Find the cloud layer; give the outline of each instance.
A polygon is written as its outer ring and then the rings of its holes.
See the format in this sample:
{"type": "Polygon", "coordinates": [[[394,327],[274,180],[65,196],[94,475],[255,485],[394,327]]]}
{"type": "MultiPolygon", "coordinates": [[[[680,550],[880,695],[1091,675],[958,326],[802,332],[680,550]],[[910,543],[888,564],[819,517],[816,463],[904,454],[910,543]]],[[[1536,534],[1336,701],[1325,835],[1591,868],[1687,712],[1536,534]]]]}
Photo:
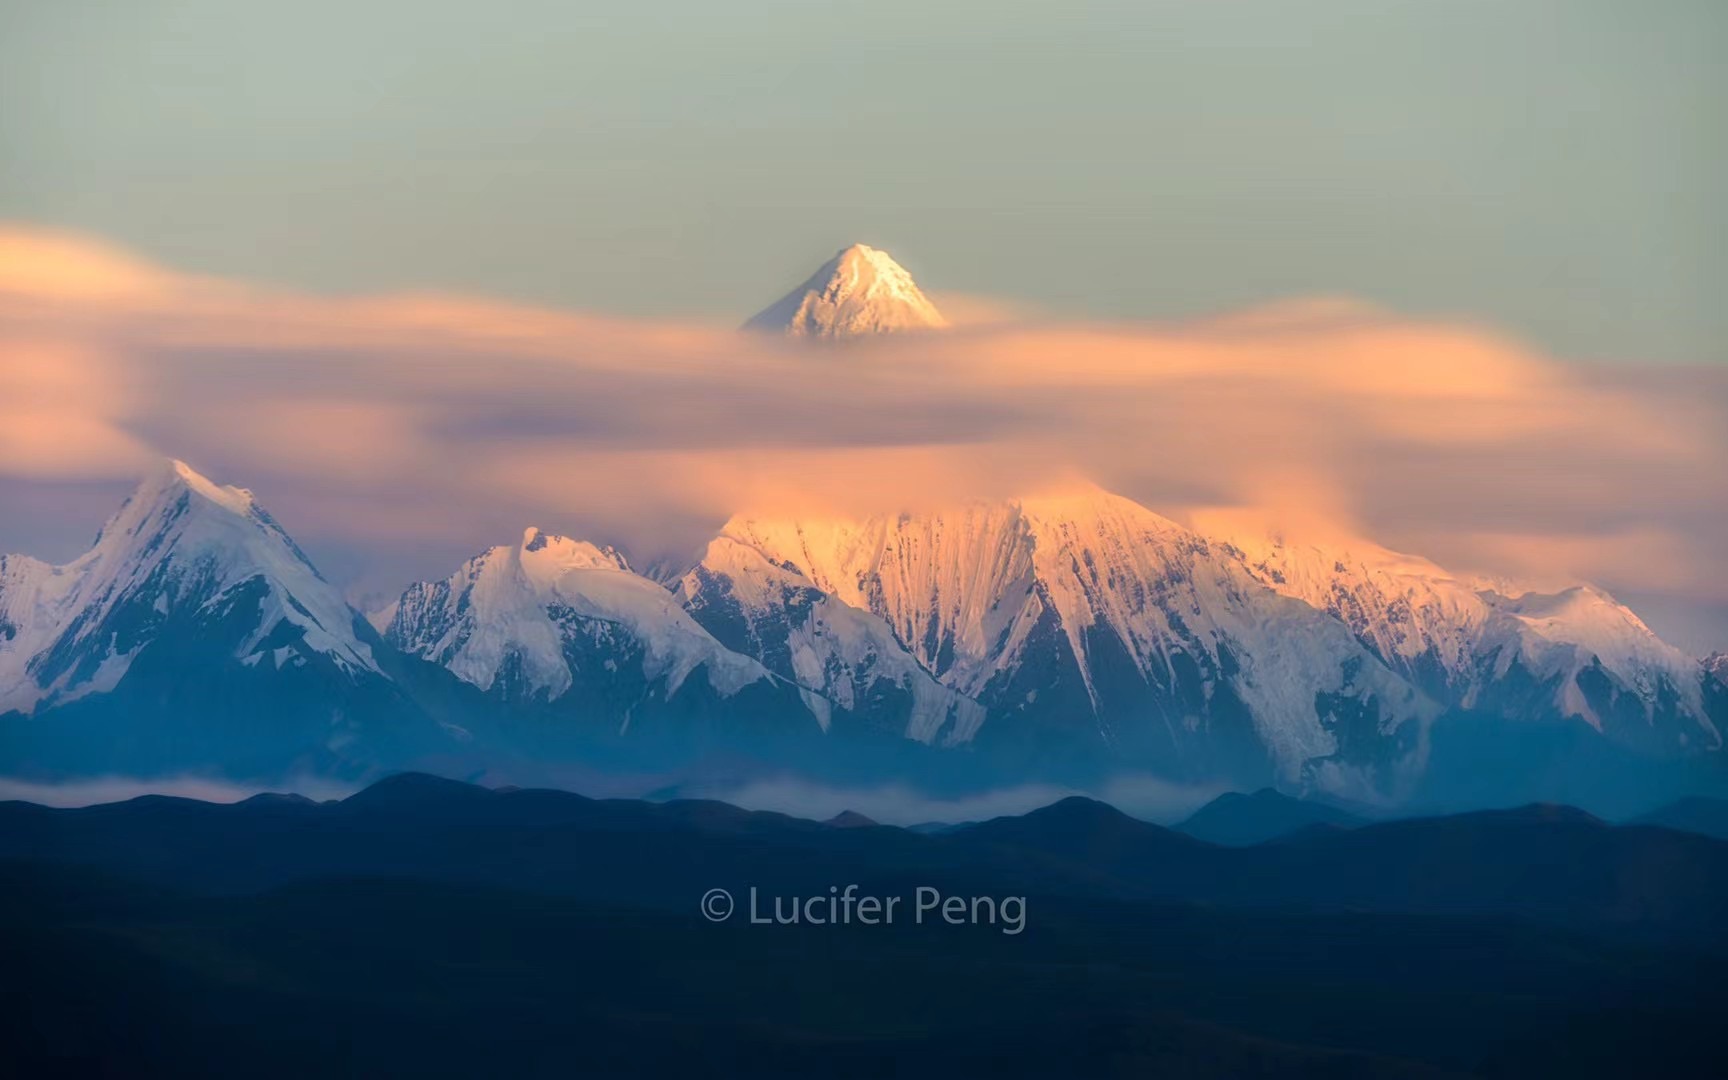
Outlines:
{"type": "Polygon", "coordinates": [[[537,526],[624,544],[644,560],[689,549],[733,511],[864,513],[1094,481],[1177,518],[1210,507],[1255,507],[1296,527],[1351,529],[1457,568],[1550,583],[1584,577],[1629,595],[1659,597],[1684,646],[1728,646],[1728,580],[1720,551],[1728,522],[1728,370],[1589,366],[1549,359],[1481,327],[1412,321],[1341,300],[1304,301],[1184,326],[1081,326],[989,313],[950,333],[810,348],[699,325],[633,322],[449,296],[317,297],[175,274],[88,240],[34,230],[0,229],[0,480],[52,486],[131,477],[157,455],[181,456],[223,481],[252,487],[297,536],[364,587],[393,588],[412,577],[446,572],[455,557],[537,526]]]}

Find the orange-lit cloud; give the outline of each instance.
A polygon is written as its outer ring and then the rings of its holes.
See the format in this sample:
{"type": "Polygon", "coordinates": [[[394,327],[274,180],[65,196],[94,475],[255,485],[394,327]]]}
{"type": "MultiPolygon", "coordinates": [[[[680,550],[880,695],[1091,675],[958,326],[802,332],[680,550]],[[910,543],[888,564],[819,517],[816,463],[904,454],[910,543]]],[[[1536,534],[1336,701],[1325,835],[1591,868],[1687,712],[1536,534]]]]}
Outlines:
{"type": "Polygon", "coordinates": [[[16,225],[0,226],[0,293],[39,298],[111,302],[130,299],[163,299],[186,282],[118,249],[86,237],[16,225]]]}
{"type": "Polygon", "coordinates": [[[122,429],[121,419],[130,411],[125,378],[112,351],[82,345],[75,336],[66,338],[34,333],[6,334],[0,329],[0,472],[39,478],[73,478],[106,471],[138,469],[155,457],[147,446],[122,429]]]}
{"type": "Polygon", "coordinates": [[[1256,506],[1288,521],[1359,529],[1388,544],[1484,573],[1592,577],[1611,587],[1728,604],[1720,541],[1728,521],[1728,376],[1708,369],[1609,369],[1562,363],[1482,328],[1408,320],[1341,299],[1308,300],[1171,327],[1065,325],[986,308],[954,331],[814,349],[695,324],[644,323],[450,296],[322,298],[177,275],[93,243],[32,230],[0,229],[0,476],[45,481],[133,476],[151,454],[171,454],[257,491],[293,531],[313,543],[373,553],[365,571],[383,579],[444,572],[454,555],[508,538],[529,522],[664,554],[696,544],[719,520],[740,509],[855,513],[1014,493],[1087,478],[1178,517],[1194,507],[1256,506]]]}

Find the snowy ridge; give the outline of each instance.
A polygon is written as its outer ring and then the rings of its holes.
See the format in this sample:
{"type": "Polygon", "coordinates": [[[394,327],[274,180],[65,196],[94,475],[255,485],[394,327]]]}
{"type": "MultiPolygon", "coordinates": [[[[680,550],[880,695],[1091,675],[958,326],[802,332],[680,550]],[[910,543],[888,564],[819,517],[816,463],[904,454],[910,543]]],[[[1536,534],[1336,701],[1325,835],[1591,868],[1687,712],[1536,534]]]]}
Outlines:
{"type": "Polygon", "coordinates": [[[947,327],[947,322],[904,269],[886,253],[859,243],[839,252],[804,283],[745,323],[745,329],[799,337],[829,338],[947,327]]]}
{"type": "Polygon", "coordinates": [[[1481,581],[1461,579],[1427,560],[1394,552],[1359,538],[1336,538],[1321,542],[1291,539],[1275,531],[1236,526],[1219,519],[1211,525],[1224,532],[1250,572],[1272,589],[1304,601],[1342,621],[1364,644],[1402,673],[1439,696],[1465,707],[1491,707],[1501,683],[1518,670],[1538,683],[1553,685],[1553,703],[1562,715],[1579,717],[1602,731],[1607,725],[1600,702],[1587,694],[1581,676],[1598,669],[1614,683],[1613,700],[1635,699],[1648,723],[1662,710],[1671,707],[1709,745],[1721,745],[1721,738],[1705,712],[1699,663],[1659,639],[1635,614],[1600,589],[1585,585],[1549,595],[1527,590],[1510,597],[1481,581]]]}
{"type": "Polygon", "coordinates": [[[1296,778],[1309,763],[1339,753],[1339,738],[1316,708],[1316,695],[1333,695],[1377,708],[1385,732],[1432,717],[1433,705],[1388,670],[1334,620],[1260,585],[1229,552],[1126,499],[1092,489],[1063,495],[967,505],[946,513],[873,517],[864,521],[732,521],[727,532],[841,600],[882,617],[905,648],[942,682],[1000,712],[1038,706],[1038,687],[1020,691],[1019,671],[1066,663],[1077,678],[1104,739],[1139,738],[1133,727],[1164,725],[1178,741],[1206,729],[1214,702],[1223,707],[1224,690],[1247,705],[1255,729],[1286,777],[1296,778]],[[1129,685],[1115,660],[1124,654],[1133,667],[1129,685]]]}
{"type": "Polygon", "coordinates": [[[180,461],[169,461],[148,477],[103,528],[91,550],[66,566],[51,567],[34,560],[9,557],[0,576],[0,610],[13,633],[0,647],[0,712],[106,691],[118,683],[132,659],[174,617],[217,617],[255,588],[258,611],[235,656],[246,661],[284,663],[322,656],[350,674],[379,672],[369,646],[356,637],[352,610],[247,490],[216,485],[180,461]]]}
{"type": "Polygon", "coordinates": [[[1683,709],[1719,747],[1722,737],[1704,713],[1699,664],[1678,649],[1661,641],[1634,613],[1601,590],[1584,584],[1553,594],[1527,593],[1513,598],[1485,592],[1484,599],[1498,615],[1517,623],[1519,655],[1536,671],[1564,675],[1562,705],[1569,714],[1580,716],[1601,730],[1605,722],[1580,687],[1578,673],[1597,665],[1635,695],[1651,718],[1661,706],[1664,694],[1676,694],[1683,709]]]}
{"type": "Polygon", "coordinates": [[[906,716],[898,733],[914,741],[950,745],[970,741],[984,720],[984,707],[939,683],[905,651],[880,618],[828,596],[802,575],[769,559],[746,540],[724,533],[709,544],[700,563],[678,579],[675,592],[687,611],[730,646],[760,659],[772,670],[852,713],[867,713],[884,696],[906,700],[884,706],[906,716]]]}
{"type": "Polygon", "coordinates": [[[859,522],[844,520],[758,520],[735,518],[725,526],[725,534],[753,548],[770,561],[785,565],[844,603],[879,616],[922,666],[965,695],[977,697],[999,666],[1011,662],[1037,614],[1038,601],[1032,594],[1031,547],[1025,543],[1017,505],[977,503],[928,518],[878,516],[859,522]]]}
{"type": "Polygon", "coordinates": [[[77,580],[76,576],[27,555],[0,555],[0,714],[11,709],[32,707],[43,691],[29,678],[28,665],[57,635],[67,598],[77,580]]]}
{"type": "Polygon", "coordinates": [[[868,518],[757,519],[743,514],[727,523],[696,563],[657,582],[637,573],[618,550],[527,529],[519,543],[486,550],[445,579],[413,585],[377,620],[381,643],[247,490],[216,485],[177,461],[147,477],[80,558],[60,567],[22,556],[0,556],[0,714],[14,713],[0,736],[26,741],[50,730],[62,704],[117,724],[163,723],[164,736],[89,746],[68,726],[62,760],[123,760],[145,746],[156,768],[174,768],[191,752],[220,768],[266,744],[279,761],[319,760],[369,767],[410,745],[442,753],[450,738],[484,740],[446,719],[402,652],[439,665],[511,708],[559,704],[560,714],[647,740],[793,734],[832,729],[1039,762],[1047,753],[1197,777],[1247,777],[1373,801],[1396,800],[1424,770],[1431,722],[1446,708],[1512,721],[1581,719],[1622,745],[1664,756],[1721,749],[1728,657],[1698,661],[1665,644],[1629,610],[1587,584],[1548,594],[1456,576],[1431,562],[1342,535],[1315,542],[1203,514],[1194,530],[1095,487],[868,518]],[[230,725],[237,701],[271,721],[230,725]]]}
{"type": "Polygon", "coordinates": [[[1316,693],[1378,700],[1387,711],[1380,732],[1388,734],[1406,722],[1426,723],[1436,713],[1431,704],[1381,665],[1368,660],[1362,647],[1341,627],[1304,604],[1293,603],[1263,588],[1209,541],[1122,497],[1096,491],[1060,498],[1022,502],[1036,540],[1036,564],[1080,657],[1086,654],[1075,637],[1077,629],[1097,623],[1111,630],[1127,645],[1141,671],[1172,683],[1181,677],[1176,658],[1199,647],[1224,675],[1221,649],[1226,647],[1241,667],[1236,688],[1253,713],[1257,731],[1292,777],[1304,763],[1337,753],[1338,738],[1322,724],[1313,704],[1316,693]]]}
{"type": "Polygon", "coordinates": [[[725,649],[685,613],[667,589],[633,573],[616,550],[527,529],[520,545],[495,547],[469,561],[448,580],[412,585],[391,610],[385,637],[398,648],[445,666],[463,680],[490,691],[503,676],[513,680],[509,693],[557,700],[585,674],[574,666],[583,646],[609,647],[620,656],[641,649],[642,674],[650,681],[664,680],[664,694],[670,698],[697,667],[705,665],[714,688],[726,696],[770,675],[758,662],[725,649]]]}
{"type": "Polygon", "coordinates": [[[1337,617],[1382,658],[1406,671],[1422,656],[1434,653],[1447,672],[1464,673],[1472,667],[1475,645],[1492,613],[1470,582],[1461,581],[1428,560],[1402,554],[1362,541],[1339,546],[1289,542],[1281,533],[1210,528],[1204,521],[1199,528],[1236,548],[1250,572],[1269,587],[1337,617]]]}

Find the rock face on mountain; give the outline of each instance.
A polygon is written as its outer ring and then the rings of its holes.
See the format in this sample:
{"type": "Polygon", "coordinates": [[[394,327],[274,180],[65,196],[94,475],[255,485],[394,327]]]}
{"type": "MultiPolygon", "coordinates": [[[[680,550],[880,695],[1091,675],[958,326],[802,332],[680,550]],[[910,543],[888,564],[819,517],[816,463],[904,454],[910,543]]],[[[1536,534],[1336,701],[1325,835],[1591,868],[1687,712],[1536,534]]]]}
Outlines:
{"type": "Polygon", "coordinates": [[[683,610],[666,587],[634,573],[619,552],[529,528],[518,546],[497,546],[474,558],[447,580],[412,585],[395,605],[374,617],[390,646],[446,668],[509,710],[550,714],[571,733],[678,741],[682,727],[720,727],[740,736],[770,731],[826,731],[833,715],[827,701],[770,672],[757,659],[725,647],[683,610]]]}
{"type": "Polygon", "coordinates": [[[1461,579],[1426,560],[1399,554],[1358,538],[1310,544],[1263,532],[1229,535],[1244,564],[1263,584],[1336,617],[1380,659],[1444,704],[1517,719],[1572,716],[1619,740],[1659,754],[1692,747],[1721,748],[1722,736],[1709,714],[1703,670],[1698,662],[1658,638],[1634,613],[1600,590],[1585,584],[1550,594],[1528,591],[1509,597],[1487,583],[1461,579]]]}
{"type": "Polygon", "coordinates": [[[964,766],[1006,780],[1124,770],[1394,802],[1425,774],[1434,725],[1454,712],[1487,719],[1490,741],[1545,721],[1641,758],[1719,757],[1727,694],[1718,675],[1660,642],[1632,613],[1592,587],[1509,596],[1359,540],[1317,546],[1261,536],[1197,532],[1095,488],[858,520],[733,518],[688,568],[657,581],[636,573],[619,551],[528,529],[519,543],[484,551],[445,579],[413,585],[371,625],[357,616],[248,491],[216,485],[177,461],[147,478],[82,557],[61,567],[20,556],[0,557],[0,775],[213,773],[250,777],[368,773],[438,758],[481,772],[501,761],[583,760],[594,744],[713,749],[762,757],[795,744],[798,760],[890,761],[906,747],[934,774],[964,766]]]}
{"type": "Polygon", "coordinates": [[[984,706],[943,684],[905,650],[881,618],[832,597],[796,571],[770,560],[752,546],[724,533],[709,544],[701,561],[677,580],[674,593],[692,617],[729,648],[756,658],[775,673],[811,690],[838,707],[861,716],[874,727],[920,742],[953,745],[970,741],[984,720],[984,706]]]}
{"type": "Polygon", "coordinates": [[[885,252],[858,243],[840,252],[801,285],[745,323],[744,329],[807,338],[840,338],[881,333],[945,328],[947,322],[906,271],[885,252]]]}
{"type": "Polygon", "coordinates": [[[1438,711],[1425,697],[1386,668],[1338,622],[1259,583],[1230,552],[1127,500],[1094,489],[1054,496],[968,505],[945,513],[872,518],[864,521],[732,521],[725,535],[847,605],[881,617],[905,651],[945,685],[985,706],[988,717],[979,738],[1068,748],[1090,744],[1131,760],[1156,760],[1187,776],[1225,772],[1345,788],[1395,786],[1402,771],[1419,767],[1425,723],[1438,711]]]}
{"type": "Polygon", "coordinates": [[[1703,664],[1705,671],[1721,685],[1728,688],[1728,653],[1716,652],[1705,658],[1703,664]]]}
{"type": "Polygon", "coordinates": [[[498,546],[470,560],[448,580],[412,585],[381,621],[387,640],[399,649],[443,665],[465,681],[508,698],[550,701],[603,682],[627,680],[641,688],[672,697],[699,670],[713,690],[727,696],[770,676],[758,662],[723,647],[684,614],[665,589],[631,572],[625,559],[615,550],[527,529],[519,546],[498,546]]]}

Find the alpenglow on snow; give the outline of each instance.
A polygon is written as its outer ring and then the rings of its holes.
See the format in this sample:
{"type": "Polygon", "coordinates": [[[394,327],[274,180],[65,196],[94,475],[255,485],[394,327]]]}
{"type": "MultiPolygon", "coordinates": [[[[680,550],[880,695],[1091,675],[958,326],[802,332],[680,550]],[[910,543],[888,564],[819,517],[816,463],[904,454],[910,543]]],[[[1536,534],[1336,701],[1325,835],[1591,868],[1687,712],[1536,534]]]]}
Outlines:
{"type": "Polygon", "coordinates": [[[1727,695],[1719,671],[1662,643],[1633,613],[1593,587],[1507,596],[1359,539],[1318,546],[1200,523],[1195,531],[1096,488],[854,520],[734,517],[687,567],[650,579],[614,550],[532,529],[438,580],[412,586],[368,625],[246,490],[216,485],[177,461],[148,477],[83,557],[58,567],[21,556],[0,557],[0,773],[201,772],[257,777],[297,772],[362,776],[427,760],[546,762],[582,758],[582,739],[725,747],[742,735],[795,740],[801,754],[838,755],[885,739],[973,757],[1006,749],[1022,766],[1057,756],[1194,777],[1225,777],[1386,800],[1424,771],[1428,730],[1442,710],[1469,710],[1508,733],[1533,721],[1573,722],[1628,750],[1664,756],[1719,752],[1727,695]]]}
{"type": "Polygon", "coordinates": [[[882,333],[940,329],[949,324],[904,268],[885,252],[859,243],[840,251],[805,282],[746,322],[743,329],[796,337],[833,339],[882,333]]]}

